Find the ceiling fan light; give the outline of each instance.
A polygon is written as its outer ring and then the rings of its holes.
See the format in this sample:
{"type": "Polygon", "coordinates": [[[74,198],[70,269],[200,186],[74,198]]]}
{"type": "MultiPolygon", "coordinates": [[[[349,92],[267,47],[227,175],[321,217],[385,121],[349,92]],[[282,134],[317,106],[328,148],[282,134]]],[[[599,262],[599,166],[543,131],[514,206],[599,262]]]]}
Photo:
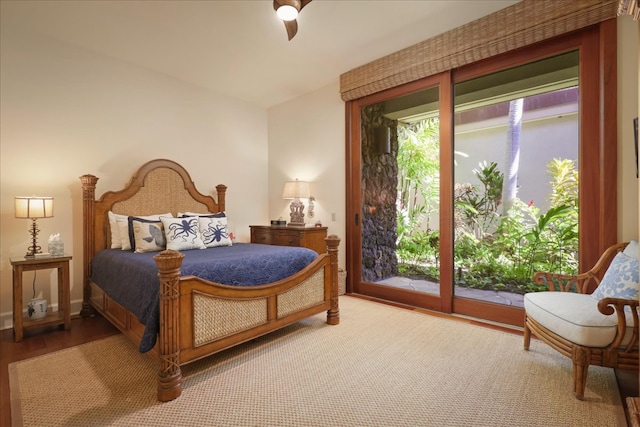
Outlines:
{"type": "Polygon", "coordinates": [[[294,7],[290,5],[281,5],[277,10],[276,12],[279,18],[285,21],[291,21],[296,19],[298,15],[298,10],[294,7]]]}

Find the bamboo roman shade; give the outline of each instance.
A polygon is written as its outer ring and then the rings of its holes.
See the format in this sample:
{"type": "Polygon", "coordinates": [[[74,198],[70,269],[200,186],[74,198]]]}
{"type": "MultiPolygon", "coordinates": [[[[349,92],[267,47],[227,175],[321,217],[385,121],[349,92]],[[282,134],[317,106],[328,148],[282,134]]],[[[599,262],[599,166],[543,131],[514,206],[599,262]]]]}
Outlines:
{"type": "Polygon", "coordinates": [[[340,76],[340,91],[343,101],[349,101],[406,83],[452,69],[589,26],[617,16],[619,0],[524,0],[511,6],[464,25],[349,71],[340,76]]]}

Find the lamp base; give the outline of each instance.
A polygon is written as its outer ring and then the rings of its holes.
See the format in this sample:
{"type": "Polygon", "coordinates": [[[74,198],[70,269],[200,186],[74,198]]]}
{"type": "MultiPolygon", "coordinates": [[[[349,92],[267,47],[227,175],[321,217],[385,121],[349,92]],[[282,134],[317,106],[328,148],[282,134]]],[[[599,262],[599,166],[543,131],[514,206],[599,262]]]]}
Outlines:
{"type": "Polygon", "coordinates": [[[290,222],[286,225],[289,227],[304,227],[307,225],[303,222],[290,222]]]}
{"type": "Polygon", "coordinates": [[[290,205],[290,221],[287,226],[300,227],[304,227],[305,224],[304,219],[304,205],[297,196],[290,205]]]}
{"type": "Polygon", "coordinates": [[[32,259],[36,257],[36,255],[42,253],[42,249],[37,243],[37,237],[40,230],[38,229],[37,225],[36,218],[32,218],[32,226],[29,230],[32,237],[32,245],[28,249],[27,254],[26,252],[25,258],[32,259]]]}

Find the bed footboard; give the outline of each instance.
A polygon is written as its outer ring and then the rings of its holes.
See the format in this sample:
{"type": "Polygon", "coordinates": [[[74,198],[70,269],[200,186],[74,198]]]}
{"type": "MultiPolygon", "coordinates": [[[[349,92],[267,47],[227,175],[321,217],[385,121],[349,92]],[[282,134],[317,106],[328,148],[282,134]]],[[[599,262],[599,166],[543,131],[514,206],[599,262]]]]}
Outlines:
{"type": "Polygon", "coordinates": [[[200,279],[180,276],[180,268],[184,255],[177,251],[165,250],[154,257],[159,270],[160,286],[160,329],[157,345],[159,364],[157,396],[159,401],[170,401],[180,396],[182,389],[181,365],[265,334],[326,310],[328,324],[335,325],[339,323],[338,286],[338,247],[340,240],[337,236],[333,235],[326,238],[328,253],[319,256],[312,268],[279,283],[249,291],[214,285],[200,279]]]}

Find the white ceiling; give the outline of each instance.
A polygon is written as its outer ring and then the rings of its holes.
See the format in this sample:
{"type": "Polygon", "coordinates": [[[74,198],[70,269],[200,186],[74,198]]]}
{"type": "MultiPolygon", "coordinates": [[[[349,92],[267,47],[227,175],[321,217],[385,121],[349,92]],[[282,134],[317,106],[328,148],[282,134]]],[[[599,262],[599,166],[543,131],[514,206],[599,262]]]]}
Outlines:
{"type": "Polygon", "coordinates": [[[519,0],[388,0],[314,0],[303,9],[298,19],[298,34],[288,42],[285,28],[274,12],[272,0],[144,1],[113,0],[109,1],[1,1],[1,25],[27,29],[162,73],[221,94],[228,95],[267,108],[336,82],[341,74],[354,68],[511,5],[519,0]]]}

